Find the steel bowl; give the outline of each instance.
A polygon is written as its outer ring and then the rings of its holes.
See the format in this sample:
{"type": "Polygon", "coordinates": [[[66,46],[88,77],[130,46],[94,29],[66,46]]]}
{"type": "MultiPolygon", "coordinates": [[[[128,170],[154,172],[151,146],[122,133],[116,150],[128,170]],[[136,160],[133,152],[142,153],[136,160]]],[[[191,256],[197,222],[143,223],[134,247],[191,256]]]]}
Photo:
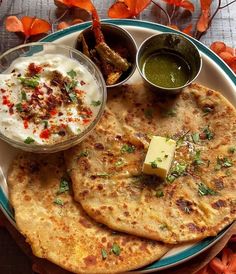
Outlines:
{"type": "MultiPolygon", "coordinates": [[[[183,88],[187,86],[195,80],[199,74],[202,66],[202,59],[199,51],[195,45],[189,39],[184,36],[180,34],[174,33],[162,33],[160,34],[154,35],[146,39],[140,46],[138,50],[136,58],[136,62],[138,70],[144,81],[151,89],[156,90],[162,92],[166,94],[175,94],[180,92],[183,88]],[[178,55],[181,58],[187,63],[190,69],[190,72],[188,76],[189,80],[183,85],[175,87],[166,87],[157,85],[152,82],[145,76],[144,71],[144,65],[145,61],[149,56],[159,52],[166,54],[170,53],[178,55]]],[[[157,78],[158,76],[158,70],[157,73],[157,78]]]]}

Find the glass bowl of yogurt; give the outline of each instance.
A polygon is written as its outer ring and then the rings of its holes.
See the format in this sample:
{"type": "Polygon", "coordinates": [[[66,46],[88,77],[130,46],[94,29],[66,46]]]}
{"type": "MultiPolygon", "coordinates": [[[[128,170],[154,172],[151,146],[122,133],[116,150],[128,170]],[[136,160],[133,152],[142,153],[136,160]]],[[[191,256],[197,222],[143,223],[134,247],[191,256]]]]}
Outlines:
{"type": "Polygon", "coordinates": [[[49,153],[64,150],[77,144],[83,140],[92,130],[96,125],[101,117],[105,107],[107,94],[106,87],[102,74],[93,62],[80,52],[70,47],[58,44],[37,42],[23,45],[17,47],[9,50],[0,56],[0,138],[13,146],[26,151],[45,153],[49,153]]]}

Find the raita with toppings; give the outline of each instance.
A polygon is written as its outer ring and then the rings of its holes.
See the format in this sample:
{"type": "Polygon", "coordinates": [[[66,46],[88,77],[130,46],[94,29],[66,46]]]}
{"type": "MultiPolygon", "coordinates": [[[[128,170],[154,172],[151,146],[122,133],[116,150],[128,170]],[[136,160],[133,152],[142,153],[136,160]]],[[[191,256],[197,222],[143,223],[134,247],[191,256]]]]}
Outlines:
{"type": "Polygon", "coordinates": [[[6,73],[0,75],[0,132],[8,138],[28,144],[49,145],[58,143],[69,139],[83,132],[89,126],[96,116],[100,108],[101,102],[101,95],[97,92],[99,88],[96,80],[86,67],[74,60],[59,54],[46,54],[44,55],[18,58],[11,66],[6,73]]]}

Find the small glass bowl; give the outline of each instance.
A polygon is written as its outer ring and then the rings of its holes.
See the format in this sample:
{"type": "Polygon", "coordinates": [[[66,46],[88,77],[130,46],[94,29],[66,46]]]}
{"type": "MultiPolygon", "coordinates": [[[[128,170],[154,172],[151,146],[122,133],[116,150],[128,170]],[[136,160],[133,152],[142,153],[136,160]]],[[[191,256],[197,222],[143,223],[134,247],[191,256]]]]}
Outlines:
{"type": "MultiPolygon", "coordinates": [[[[99,96],[101,103],[98,107],[99,108],[96,116],[92,122],[82,131],[76,135],[66,140],[61,141],[54,144],[25,144],[24,141],[17,141],[8,137],[4,135],[4,132],[0,132],[0,138],[8,143],[14,147],[21,149],[25,151],[33,152],[38,153],[51,153],[64,150],[69,148],[81,142],[93,129],[99,121],[103,113],[105,107],[107,95],[106,85],[104,81],[103,77],[100,71],[94,63],[88,58],[77,50],[71,47],[56,44],[52,43],[40,42],[30,43],[18,46],[14,48],[7,51],[0,56],[0,73],[2,74],[6,73],[9,68],[14,61],[18,58],[23,57],[27,57],[37,55],[37,56],[47,54],[59,54],[67,57],[77,61],[85,67],[92,75],[98,86],[97,93],[99,93],[99,96]]],[[[1,116],[0,121],[1,123],[1,116]]]]}
{"type": "Polygon", "coordinates": [[[200,53],[198,49],[191,40],[180,34],[176,33],[170,33],[166,33],[156,34],[152,36],[147,38],[140,46],[137,53],[136,60],[138,70],[143,79],[145,84],[150,88],[155,91],[170,95],[179,93],[185,87],[192,83],[196,79],[199,74],[201,70],[202,64],[202,59],[200,53]],[[176,55],[183,59],[190,67],[190,71],[189,79],[184,85],[175,87],[166,87],[157,85],[149,80],[145,75],[143,71],[144,62],[148,57],[158,52],[162,52],[165,54],[171,53],[176,55]]]}
{"type": "MultiPolygon", "coordinates": [[[[115,50],[117,47],[122,49],[127,50],[128,54],[127,60],[131,65],[129,69],[123,73],[119,80],[115,84],[107,85],[107,88],[112,88],[123,84],[132,76],[135,71],[136,67],[136,59],[137,47],[136,43],[134,39],[128,31],[116,25],[108,23],[101,22],[101,30],[104,36],[104,40],[111,49],[115,50]]],[[[94,49],[96,45],[94,34],[92,30],[92,26],[91,26],[81,31],[89,48],[90,49],[94,49]]],[[[75,48],[82,52],[82,42],[77,39],[75,44],[75,48]]]]}

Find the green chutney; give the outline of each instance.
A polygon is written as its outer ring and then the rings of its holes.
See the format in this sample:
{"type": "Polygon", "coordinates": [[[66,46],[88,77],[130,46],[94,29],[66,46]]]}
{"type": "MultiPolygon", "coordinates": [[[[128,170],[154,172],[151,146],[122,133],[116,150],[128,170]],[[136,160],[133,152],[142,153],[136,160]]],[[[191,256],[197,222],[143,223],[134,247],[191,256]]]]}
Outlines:
{"type": "Polygon", "coordinates": [[[187,62],[180,56],[174,53],[170,52],[159,52],[157,51],[146,58],[143,64],[143,73],[148,80],[152,83],[158,86],[166,88],[175,88],[180,87],[188,83],[191,77],[191,68],[187,62]]]}

